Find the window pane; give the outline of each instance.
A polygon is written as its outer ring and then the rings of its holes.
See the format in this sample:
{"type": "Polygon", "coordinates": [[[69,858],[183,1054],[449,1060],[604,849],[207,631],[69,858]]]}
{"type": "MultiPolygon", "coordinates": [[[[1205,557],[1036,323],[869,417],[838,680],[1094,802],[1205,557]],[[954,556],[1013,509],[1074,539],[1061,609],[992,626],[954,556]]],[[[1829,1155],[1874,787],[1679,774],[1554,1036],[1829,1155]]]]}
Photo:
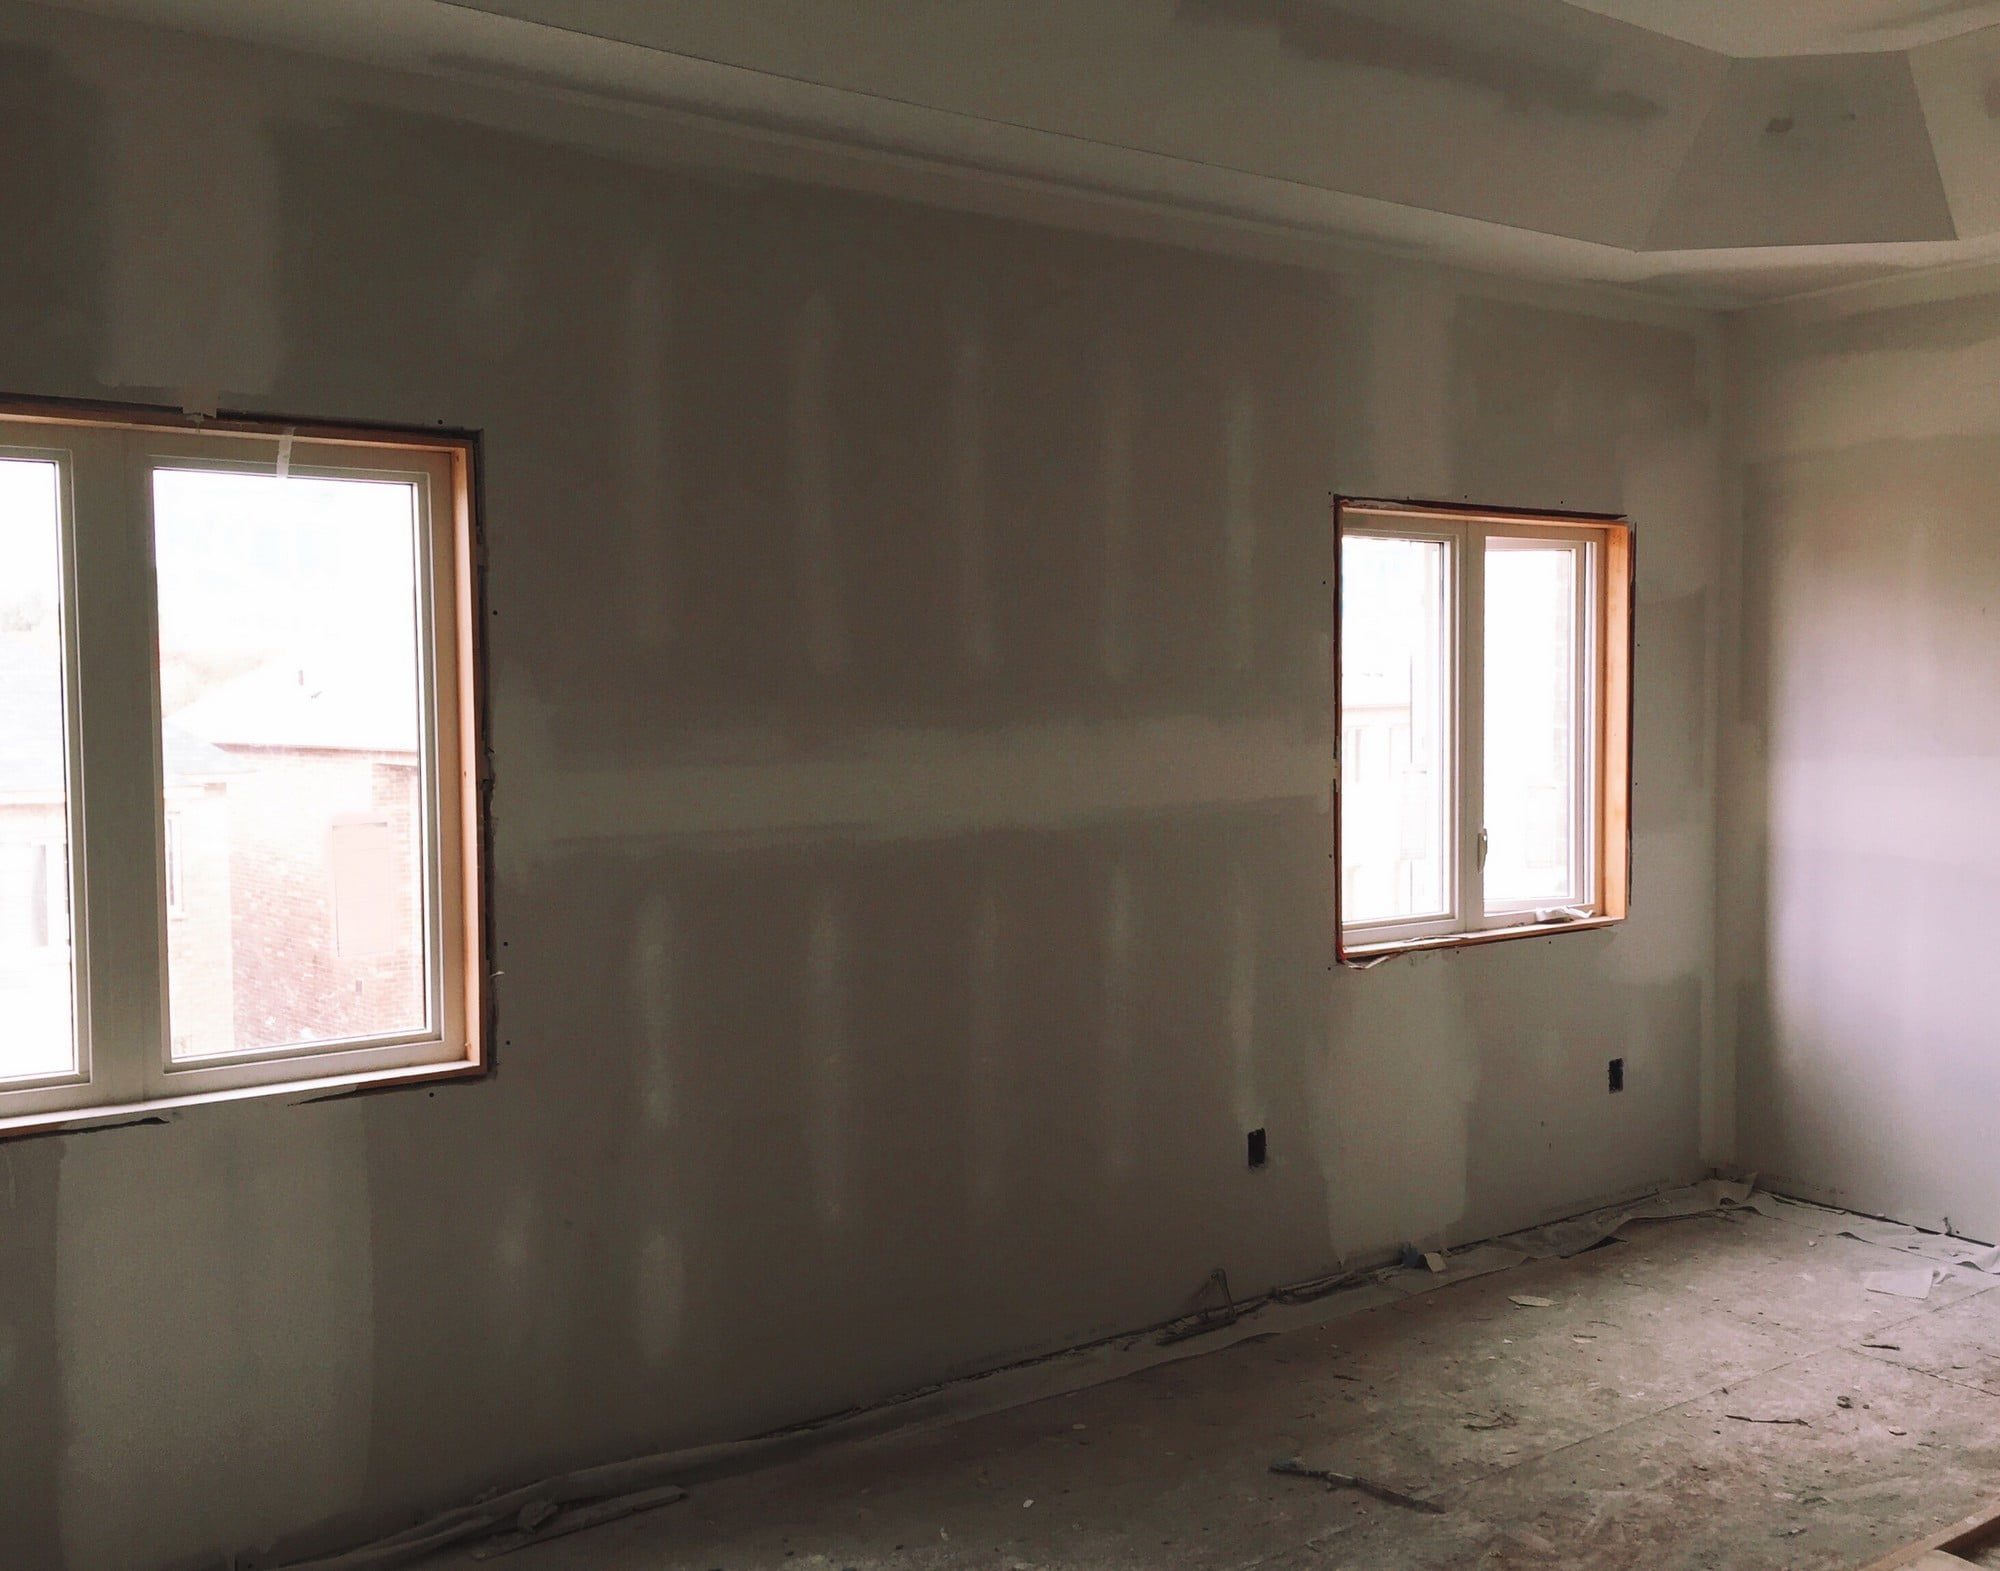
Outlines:
{"type": "Polygon", "coordinates": [[[168,938],[170,1027],[174,1059],[422,1032],[429,1027],[420,643],[417,497],[406,483],[161,468],[153,474],[167,821],[171,824],[168,938]]]}
{"type": "Polygon", "coordinates": [[[1342,914],[1348,924],[1444,915],[1449,911],[1449,701],[1445,634],[1449,596],[1449,550],[1442,542],[1347,535],[1342,542],[1342,684],[1341,707],[1342,914]]]}
{"type": "Polygon", "coordinates": [[[1485,820],[1488,837],[1483,889],[1488,910],[1570,902],[1581,898],[1582,871],[1577,865],[1579,750],[1586,743],[1578,728],[1580,672],[1578,577],[1583,558],[1580,547],[1491,539],[1485,557],[1485,820]]]}
{"type": "Polygon", "coordinates": [[[52,461],[0,459],[0,1081],[75,1072],[74,971],[71,940],[66,719],[61,595],[59,469],[52,461]]]}

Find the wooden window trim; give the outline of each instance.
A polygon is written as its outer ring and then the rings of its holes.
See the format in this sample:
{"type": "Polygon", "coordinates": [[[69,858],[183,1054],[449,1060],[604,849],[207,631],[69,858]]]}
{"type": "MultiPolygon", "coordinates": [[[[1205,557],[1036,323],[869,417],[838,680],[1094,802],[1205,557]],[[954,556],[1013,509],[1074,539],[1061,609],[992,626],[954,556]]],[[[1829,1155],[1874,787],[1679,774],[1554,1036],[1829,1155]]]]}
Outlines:
{"type": "MultiPolygon", "coordinates": [[[[154,406],[0,395],[0,446],[34,442],[35,434],[127,432],[179,433],[206,438],[242,438],[246,444],[290,443],[407,456],[448,477],[444,494],[431,499],[432,533],[444,568],[432,581],[433,644],[439,659],[432,714],[450,727],[450,749],[439,743],[437,794],[451,802],[449,857],[439,865],[444,940],[453,951],[445,976],[454,1057],[367,1067],[276,1052],[262,1061],[299,1070],[241,1084],[193,1073],[185,1093],[124,1094],[7,1114],[0,1095],[0,1139],[152,1120],[177,1109],[262,1096],[295,1102],[486,1076],[493,1067],[492,999],[487,983],[491,945],[491,849],[486,650],[484,646],[484,560],[479,508],[481,441],[477,431],[316,420],[233,412],[205,414],[154,406]]],[[[99,1083],[93,1067],[86,1067],[89,1085],[99,1083]]],[[[163,1017],[159,1051],[167,1050],[163,1017]]]]}
{"type": "Polygon", "coordinates": [[[1602,653],[1597,692],[1598,757],[1593,805],[1597,816],[1593,916],[1564,922],[1538,922],[1350,944],[1342,910],[1344,882],[1341,781],[1337,771],[1332,800],[1333,839],[1332,888],[1336,962],[1364,969],[1400,954],[1452,949],[1611,928],[1626,920],[1630,910],[1633,695],[1632,671],[1636,644],[1636,539],[1629,516],[1482,506],[1428,501],[1337,496],[1333,499],[1332,640],[1333,745],[1339,749],[1343,717],[1341,600],[1342,542],[1348,518],[1410,522],[1414,525],[1465,524],[1590,535],[1600,544],[1596,632],[1602,653]]]}

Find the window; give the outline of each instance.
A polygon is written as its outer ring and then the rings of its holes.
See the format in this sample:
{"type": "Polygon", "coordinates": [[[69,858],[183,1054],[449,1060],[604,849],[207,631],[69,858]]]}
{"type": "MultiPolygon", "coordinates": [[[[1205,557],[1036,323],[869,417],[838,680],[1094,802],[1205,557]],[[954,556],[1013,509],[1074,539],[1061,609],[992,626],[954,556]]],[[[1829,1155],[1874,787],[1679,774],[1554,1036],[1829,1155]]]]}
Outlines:
{"type": "Polygon", "coordinates": [[[1519,513],[1343,499],[1337,504],[1338,925],[1341,956],[1364,960],[1398,951],[1603,925],[1626,915],[1626,812],[1629,770],[1631,532],[1624,519],[1519,513]]]}
{"type": "Polygon", "coordinates": [[[127,1108],[257,1091],[435,1077],[482,1069],[482,957],[469,439],[360,430],[294,430],[132,413],[0,408],[0,1132],[127,1108]]]}

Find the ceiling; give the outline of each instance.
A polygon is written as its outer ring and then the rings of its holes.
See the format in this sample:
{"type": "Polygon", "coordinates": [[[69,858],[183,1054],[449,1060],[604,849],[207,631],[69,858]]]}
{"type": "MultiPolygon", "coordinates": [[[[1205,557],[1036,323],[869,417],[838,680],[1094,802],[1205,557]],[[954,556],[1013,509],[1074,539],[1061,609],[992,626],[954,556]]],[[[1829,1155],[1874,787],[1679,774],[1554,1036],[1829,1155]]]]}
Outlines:
{"type": "Polygon", "coordinates": [[[2000,23],[2000,0],[1568,0],[1574,6],[1735,58],[1913,49],[2000,23]]]}
{"type": "Polygon", "coordinates": [[[810,148],[1056,189],[1302,235],[1382,243],[1468,265],[1629,284],[1724,306],[2000,256],[2000,25],[2000,0],[953,0],[344,0],[273,6],[264,0],[48,0],[55,4],[479,82],[523,95],[595,96],[627,116],[651,109],[790,141],[804,171],[810,148]]]}

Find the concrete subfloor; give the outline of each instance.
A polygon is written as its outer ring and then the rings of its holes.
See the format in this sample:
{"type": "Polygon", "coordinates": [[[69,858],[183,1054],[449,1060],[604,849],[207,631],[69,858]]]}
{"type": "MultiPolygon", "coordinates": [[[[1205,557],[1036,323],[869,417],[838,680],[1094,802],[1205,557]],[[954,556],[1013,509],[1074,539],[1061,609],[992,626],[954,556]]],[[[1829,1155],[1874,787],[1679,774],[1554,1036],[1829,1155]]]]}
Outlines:
{"type": "MultiPolygon", "coordinates": [[[[524,1550],[500,1562],[515,1571],[760,1571],[764,1568],[1258,1568],[1646,1568],[1855,1568],[2000,1496],[2000,1278],[1957,1267],[1921,1302],[1864,1290],[1863,1272],[1924,1262],[1838,1234],[1838,1214],[1787,1209],[1783,1219],[1746,1211],[1633,1227],[1627,1239],[1571,1259],[1521,1267],[945,1428],[832,1445],[795,1462],[694,1487],[686,1502],[524,1550]],[[1442,1507],[1433,1515],[1268,1470],[1294,1455],[1307,1465],[1363,1475],[1442,1507]],[[1512,1294],[1550,1298],[1552,1307],[1517,1306],[1512,1294]]],[[[439,1566],[488,1565],[461,1554],[439,1566]]]]}

